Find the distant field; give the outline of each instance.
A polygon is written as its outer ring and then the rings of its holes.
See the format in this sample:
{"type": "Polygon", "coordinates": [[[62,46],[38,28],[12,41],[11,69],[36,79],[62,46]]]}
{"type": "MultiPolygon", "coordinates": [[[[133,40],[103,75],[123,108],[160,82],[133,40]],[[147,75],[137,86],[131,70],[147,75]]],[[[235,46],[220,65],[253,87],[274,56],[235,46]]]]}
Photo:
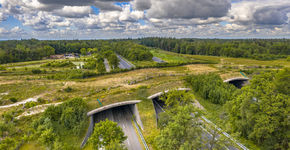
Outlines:
{"type": "Polygon", "coordinates": [[[160,50],[151,50],[151,52],[153,55],[154,56],[159,58],[166,62],[171,63],[175,63],[180,62],[185,63],[190,62],[194,59],[191,59],[187,57],[185,57],[179,54],[168,52],[160,50]]]}

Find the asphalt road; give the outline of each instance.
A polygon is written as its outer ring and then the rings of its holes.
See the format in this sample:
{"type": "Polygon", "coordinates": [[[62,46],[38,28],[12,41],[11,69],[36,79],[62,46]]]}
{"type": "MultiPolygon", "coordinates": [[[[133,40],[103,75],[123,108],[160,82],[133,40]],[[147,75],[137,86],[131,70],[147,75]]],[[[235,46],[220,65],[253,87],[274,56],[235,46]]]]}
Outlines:
{"type": "Polygon", "coordinates": [[[134,65],[131,64],[125,60],[123,59],[125,58],[123,58],[119,55],[116,56],[118,57],[120,61],[118,67],[122,69],[129,69],[134,68],[134,65]]]}
{"type": "Polygon", "coordinates": [[[104,62],[104,63],[106,70],[106,72],[110,72],[111,70],[111,68],[107,59],[105,57],[104,62]]]}
{"type": "Polygon", "coordinates": [[[157,57],[153,57],[152,60],[158,63],[163,63],[166,62],[157,57]]]}
{"type": "Polygon", "coordinates": [[[131,119],[132,119],[132,114],[130,110],[129,106],[120,106],[122,107],[118,107],[107,110],[99,113],[94,116],[95,122],[96,123],[107,118],[112,121],[117,122],[119,127],[120,126],[123,130],[124,132],[127,137],[127,140],[123,143],[127,146],[128,150],[142,150],[142,147],[140,143],[139,144],[138,136],[135,131],[134,127],[133,127],[131,119]]]}

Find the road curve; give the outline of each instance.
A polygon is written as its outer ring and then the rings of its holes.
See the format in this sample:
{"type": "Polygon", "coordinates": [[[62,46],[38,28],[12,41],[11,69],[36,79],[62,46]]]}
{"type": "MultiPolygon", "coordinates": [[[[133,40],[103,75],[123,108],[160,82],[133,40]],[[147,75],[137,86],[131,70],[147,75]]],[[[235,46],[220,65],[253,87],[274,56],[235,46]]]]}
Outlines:
{"type": "Polygon", "coordinates": [[[117,56],[120,61],[118,67],[122,69],[130,69],[136,67],[128,61],[125,60],[122,56],[118,55],[117,56]]]}

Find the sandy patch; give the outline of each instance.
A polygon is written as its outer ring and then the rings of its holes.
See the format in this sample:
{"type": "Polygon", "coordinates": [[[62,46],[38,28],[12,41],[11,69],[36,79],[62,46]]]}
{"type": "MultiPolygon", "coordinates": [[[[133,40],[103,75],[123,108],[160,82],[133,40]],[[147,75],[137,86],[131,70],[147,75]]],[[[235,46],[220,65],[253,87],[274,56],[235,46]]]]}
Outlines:
{"type": "Polygon", "coordinates": [[[60,103],[56,103],[46,104],[40,105],[30,108],[26,111],[20,115],[15,118],[18,119],[19,119],[24,116],[29,116],[41,113],[45,111],[48,107],[53,105],[56,106],[62,103],[63,102],[58,102],[60,103]]]}
{"type": "Polygon", "coordinates": [[[184,67],[188,68],[186,69],[192,73],[196,74],[203,73],[212,72],[219,71],[215,68],[211,67],[207,65],[198,64],[195,64],[191,65],[187,65],[184,67]]]}

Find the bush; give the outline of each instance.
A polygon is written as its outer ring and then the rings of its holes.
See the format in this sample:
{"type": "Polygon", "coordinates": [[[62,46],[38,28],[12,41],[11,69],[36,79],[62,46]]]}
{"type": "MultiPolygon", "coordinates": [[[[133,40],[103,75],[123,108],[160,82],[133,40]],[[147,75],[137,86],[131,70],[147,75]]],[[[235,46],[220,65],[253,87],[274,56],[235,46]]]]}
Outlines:
{"type": "Polygon", "coordinates": [[[70,87],[68,87],[63,90],[68,93],[73,91],[74,90],[70,87]]]}
{"type": "Polygon", "coordinates": [[[70,61],[52,61],[54,62],[50,62],[43,65],[40,67],[74,67],[75,65],[70,61]]]}
{"type": "Polygon", "coordinates": [[[33,107],[37,105],[37,103],[33,101],[25,103],[25,108],[28,108],[26,109],[33,107]]]}
{"type": "Polygon", "coordinates": [[[43,72],[39,69],[34,69],[30,71],[34,74],[39,74],[43,72]]]}
{"type": "Polygon", "coordinates": [[[7,69],[5,67],[0,65],[0,71],[3,71],[7,69]]]}
{"type": "Polygon", "coordinates": [[[18,101],[15,97],[13,97],[9,99],[10,101],[14,103],[18,101]]]}

